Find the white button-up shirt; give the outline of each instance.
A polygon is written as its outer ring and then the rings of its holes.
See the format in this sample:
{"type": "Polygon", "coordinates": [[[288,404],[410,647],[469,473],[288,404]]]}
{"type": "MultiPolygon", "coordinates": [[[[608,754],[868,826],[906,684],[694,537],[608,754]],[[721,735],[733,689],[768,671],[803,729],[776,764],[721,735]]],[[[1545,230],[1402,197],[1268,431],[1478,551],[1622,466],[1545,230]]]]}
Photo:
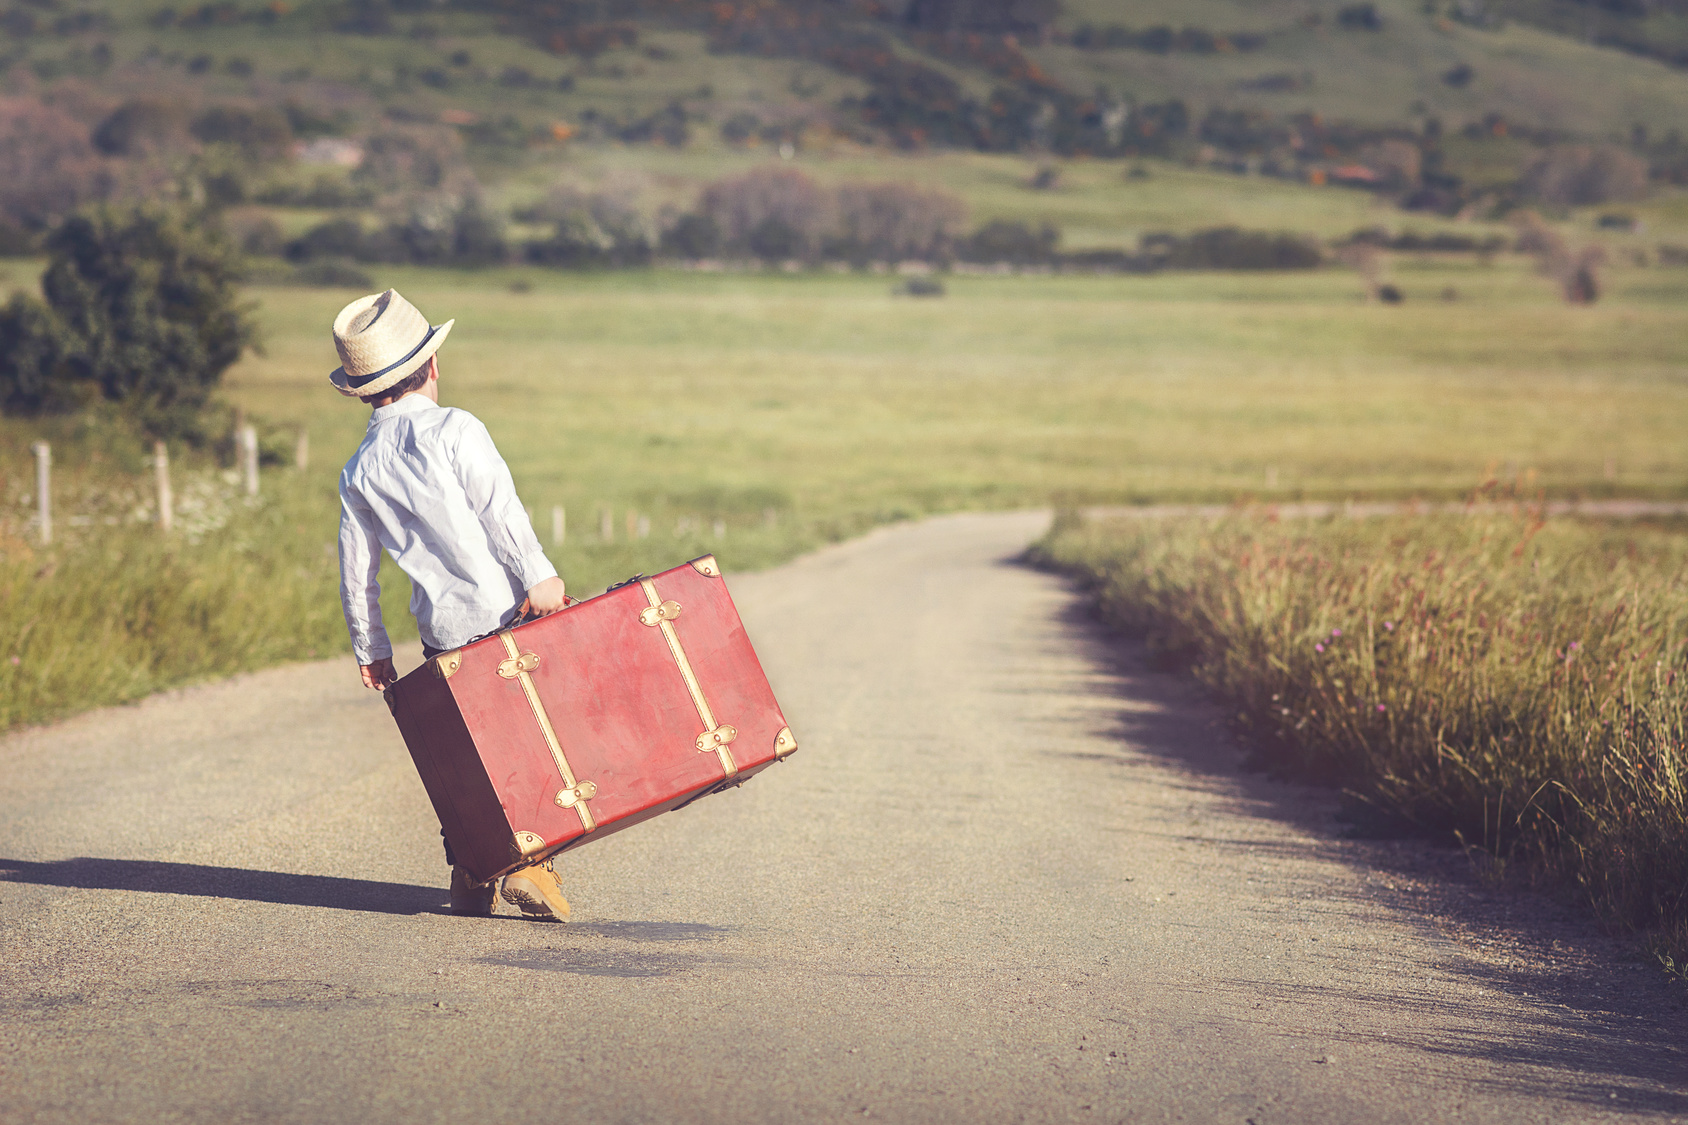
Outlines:
{"type": "Polygon", "coordinates": [[[530,587],[557,574],[539,543],[505,464],[483,423],[465,411],[441,407],[420,393],[412,393],[374,410],[364,440],[340,476],[342,508],[339,539],[343,607],[358,664],[365,665],[393,654],[379,607],[380,550],[384,548],[412,581],[411,609],[425,645],[450,650],[506,624],[530,587]]]}

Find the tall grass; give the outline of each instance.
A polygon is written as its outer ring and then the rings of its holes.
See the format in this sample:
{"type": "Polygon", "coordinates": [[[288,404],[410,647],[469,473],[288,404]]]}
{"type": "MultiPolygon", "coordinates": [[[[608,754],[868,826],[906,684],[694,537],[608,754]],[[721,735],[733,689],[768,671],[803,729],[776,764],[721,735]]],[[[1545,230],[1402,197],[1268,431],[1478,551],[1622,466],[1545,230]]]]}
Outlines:
{"type": "Polygon", "coordinates": [[[1514,516],[1443,516],[1291,523],[1243,513],[1218,520],[1088,522],[1068,515],[1035,550],[1038,558],[1090,582],[1110,623],[1145,637],[1162,656],[1189,667],[1225,704],[1269,767],[1341,786],[1378,820],[1405,822],[1479,846],[1499,860],[1527,859],[1578,883],[1605,918],[1652,933],[1679,962],[1688,944],[1688,536],[1681,527],[1635,527],[1537,519],[1522,510],[1514,516]]]}

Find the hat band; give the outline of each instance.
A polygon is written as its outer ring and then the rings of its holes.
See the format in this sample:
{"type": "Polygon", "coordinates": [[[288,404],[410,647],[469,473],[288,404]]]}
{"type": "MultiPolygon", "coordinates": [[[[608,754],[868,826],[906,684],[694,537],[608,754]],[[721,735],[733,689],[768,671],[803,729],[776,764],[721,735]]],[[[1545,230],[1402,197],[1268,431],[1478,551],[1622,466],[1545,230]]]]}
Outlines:
{"type": "Polygon", "coordinates": [[[364,376],[352,376],[348,371],[346,381],[351,388],[359,388],[381,378],[399,368],[412,359],[424,348],[437,330],[431,326],[420,342],[404,357],[382,369],[364,376]]]}

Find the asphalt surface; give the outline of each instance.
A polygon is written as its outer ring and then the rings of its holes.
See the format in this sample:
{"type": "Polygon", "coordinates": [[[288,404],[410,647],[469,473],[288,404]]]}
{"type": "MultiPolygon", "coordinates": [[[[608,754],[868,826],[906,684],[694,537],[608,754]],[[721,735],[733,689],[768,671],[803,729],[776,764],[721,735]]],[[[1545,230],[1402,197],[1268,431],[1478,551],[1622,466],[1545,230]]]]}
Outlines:
{"type": "Polygon", "coordinates": [[[1582,922],[1572,904],[1486,885],[1463,856],[1417,843],[1343,839],[1330,796],[1248,774],[1209,704],[1099,631],[1061,580],[1011,563],[1041,516],[961,516],[882,531],[761,575],[728,577],[802,749],[745,787],[572,853],[559,864],[576,910],[571,924],[450,917],[436,823],[387,712],[346,662],[290,666],[0,739],[0,1122],[413,1122],[453,1121],[642,1122],[1468,1122],[1688,1120],[1688,1024],[1679,987],[1582,922]]]}

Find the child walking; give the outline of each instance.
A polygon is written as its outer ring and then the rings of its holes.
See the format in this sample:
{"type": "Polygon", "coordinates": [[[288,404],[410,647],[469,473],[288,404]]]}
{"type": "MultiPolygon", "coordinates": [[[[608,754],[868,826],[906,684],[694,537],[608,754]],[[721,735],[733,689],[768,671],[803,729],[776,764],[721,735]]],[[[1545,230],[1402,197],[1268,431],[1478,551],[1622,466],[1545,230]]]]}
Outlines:
{"type": "MultiPolygon", "coordinates": [[[[564,585],[540,545],[505,464],[483,423],[465,411],[438,406],[438,352],[455,322],[434,326],[394,289],[347,304],[333,322],[333,336],[342,365],[329,376],[336,390],[373,407],[366,436],[340,475],[341,516],[339,538],[342,604],[363,683],[380,692],[397,680],[379,603],[380,552],[384,549],[412,581],[411,605],[427,657],[450,651],[528,617],[546,615],[565,607],[564,585]]],[[[549,861],[514,871],[503,879],[502,898],[530,917],[566,921],[570,909],[549,861]]],[[[489,915],[500,893],[497,882],[479,885],[454,860],[449,839],[445,841],[447,860],[452,866],[451,909],[458,914],[489,915]]]]}

